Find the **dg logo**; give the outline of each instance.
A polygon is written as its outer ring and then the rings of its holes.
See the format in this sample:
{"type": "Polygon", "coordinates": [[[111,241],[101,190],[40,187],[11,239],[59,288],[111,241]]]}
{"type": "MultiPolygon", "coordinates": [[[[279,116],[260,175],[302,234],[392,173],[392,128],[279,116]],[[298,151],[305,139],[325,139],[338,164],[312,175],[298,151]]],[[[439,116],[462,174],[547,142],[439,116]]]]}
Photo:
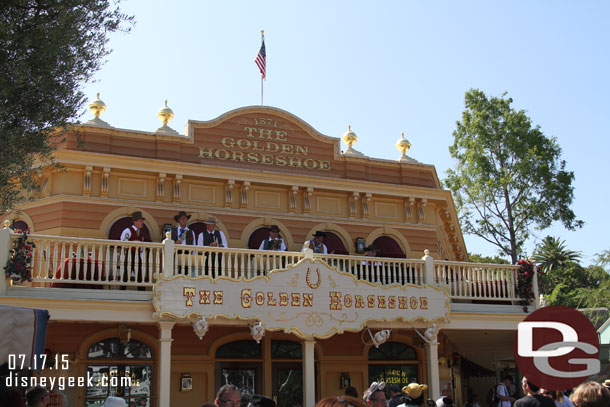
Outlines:
{"type": "Polygon", "coordinates": [[[532,313],[522,322],[518,326],[514,348],[516,362],[520,371],[528,380],[540,387],[551,390],[560,390],[572,388],[580,384],[589,376],[600,372],[600,364],[599,357],[600,347],[598,335],[594,327],[586,316],[574,309],[562,306],[549,306],[537,310],[532,313]]]}

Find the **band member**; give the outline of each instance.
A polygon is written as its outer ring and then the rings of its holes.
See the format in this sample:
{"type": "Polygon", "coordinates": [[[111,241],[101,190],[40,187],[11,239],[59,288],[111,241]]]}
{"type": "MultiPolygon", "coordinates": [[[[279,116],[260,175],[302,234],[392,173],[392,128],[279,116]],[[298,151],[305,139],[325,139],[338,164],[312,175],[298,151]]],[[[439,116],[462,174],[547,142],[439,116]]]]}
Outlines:
{"type": "MultiPolygon", "coordinates": [[[[142,268],[143,256],[148,252],[148,248],[145,253],[142,249],[136,250],[136,248],[132,248],[130,253],[125,250],[124,271],[123,281],[128,281],[127,274],[130,274],[131,280],[133,282],[136,278],[136,269],[137,271],[137,281],[142,283],[142,268]]],[[[120,241],[130,241],[151,242],[150,237],[144,233],[143,227],[145,218],[142,215],[141,211],[132,212],[132,225],[128,228],[124,229],[121,235],[120,241]]],[[[148,271],[146,269],[145,281],[149,281],[148,271]]],[[[138,290],[144,291],[146,287],[138,287],[138,290]]],[[[124,285],[121,289],[125,289],[124,285]]]]}
{"type": "MultiPolygon", "coordinates": [[[[216,229],[216,219],[213,217],[209,217],[205,222],[206,226],[206,230],[199,234],[197,242],[198,246],[223,247],[228,247],[226,238],[223,232],[216,229]]],[[[216,272],[220,273],[222,262],[222,253],[208,252],[204,252],[205,260],[204,270],[206,275],[211,275],[212,279],[216,277],[216,272]]]]}
{"type": "MultiPolygon", "coordinates": [[[[184,211],[180,211],[177,215],[174,216],[174,220],[179,224],[171,228],[171,239],[177,243],[175,244],[190,245],[195,245],[196,242],[195,233],[188,228],[187,223],[191,216],[186,214],[184,211]]],[[[182,265],[186,263],[187,259],[182,255],[183,251],[178,249],[176,258],[178,265],[178,273],[181,273],[184,269],[184,274],[188,276],[188,268],[186,265],[183,269],[182,265]]]]}
{"type": "Polygon", "coordinates": [[[190,219],[191,215],[187,215],[184,211],[180,211],[177,215],[174,216],[174,219],[177,223],[177,225],[171,228],[171,239],[175,241],[177,244],[194,245],[196,242],[195,233],[188,228],[187,223],[189,219],[190,219]]]}
{"type": "Polygon", "coordinates": [[[271,225],[269,232],[269,237],[261,242],[260,247],[259,245],[259,250],[265,250],[286,251],[287,249],[284,242],[279,233],[280,231],[278,225],[271,225]]]}
{"type": "Polygon", "coordinates": [[[305,243],[302,249],[302,251],[308,248],[314,251],[314,253],[321,253],[328,254],[327,246],[323,243],[325,236],[326,238],[326,233],[321,231],[315,231],[317,232],[313,235],[313,239],[306,242],[305,243]]]}

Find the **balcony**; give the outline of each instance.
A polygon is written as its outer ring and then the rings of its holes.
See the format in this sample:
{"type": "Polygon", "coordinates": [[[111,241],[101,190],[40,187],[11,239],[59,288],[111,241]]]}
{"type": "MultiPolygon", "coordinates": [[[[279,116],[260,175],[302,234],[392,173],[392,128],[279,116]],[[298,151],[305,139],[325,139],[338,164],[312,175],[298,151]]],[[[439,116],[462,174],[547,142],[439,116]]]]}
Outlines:
{"type": "MultiPolygon", "coordinates": [[[[14,283],[8,279],[0,290],[0,296],[96,299],[151,301],[152,289],[160,274],[166,278],[178,275],[194,277],[226,277],[234,279],[248,279],[269,274],[272,270],[284,268],[296,263],[304,257],[303,252],[285,252],[227,248],[199,247],[176,245],[169,239],[162,243],[123,242],[103,239],[77,238],[31,234],[28,239],[36,246],[32,249],[32,282],[14,283]]],[[[323,260],[339,271],[351,274],[358,280],[383,285],[433,285],[447,289],[454,311],[481,311],[487,306],[494,306],[494,312],[514,312],[523,301],[516,294],[517,267],[509,265],[484,264],[435,260],[426,253],[422,259],[397,259],[350,255],[314,254],[315,258],[323,260]]],[[[21,235],[3,228],[0,243],[0,261],[6,259],[14,241],[21,235]]],[[[537,279],[533,285],[537,299],[537,279]]]]}

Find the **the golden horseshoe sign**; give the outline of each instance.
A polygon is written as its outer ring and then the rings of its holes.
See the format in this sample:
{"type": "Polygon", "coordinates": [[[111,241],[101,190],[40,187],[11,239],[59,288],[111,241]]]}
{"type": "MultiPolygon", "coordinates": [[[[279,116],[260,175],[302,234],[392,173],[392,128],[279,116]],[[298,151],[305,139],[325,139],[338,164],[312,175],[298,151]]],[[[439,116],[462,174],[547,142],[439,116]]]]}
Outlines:
{"type": "Polygon", "coordinates": [[[306,282],[309,287],[313,289],[317,289],[320,285],[322,281],[320,272],[318,268],[315,269],[315,270],[317,274],[317,282],[314,284],[311,283],[310,276],[311,269],[309,268],[308,267],[306,274],[306,282]]]}

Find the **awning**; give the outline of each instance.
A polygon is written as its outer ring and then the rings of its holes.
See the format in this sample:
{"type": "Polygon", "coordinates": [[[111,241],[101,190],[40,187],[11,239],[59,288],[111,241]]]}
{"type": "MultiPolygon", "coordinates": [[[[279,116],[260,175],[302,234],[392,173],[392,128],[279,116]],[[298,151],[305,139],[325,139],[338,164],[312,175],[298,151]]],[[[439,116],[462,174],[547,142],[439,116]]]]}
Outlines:
{"type": "Polygon", "coordinates": [[[31,368],[35,370],[40,371],[43,367],[40,359],[34,360],[33,356],[44,354],[47,328],[49,313],[47,310],[0,305],[0,338],[0,365],[9,362],[9,354],[12,360],[8,367],[16,370],[31,368]],[[10,366],[14,363],[15,367],[10,366]]]}

